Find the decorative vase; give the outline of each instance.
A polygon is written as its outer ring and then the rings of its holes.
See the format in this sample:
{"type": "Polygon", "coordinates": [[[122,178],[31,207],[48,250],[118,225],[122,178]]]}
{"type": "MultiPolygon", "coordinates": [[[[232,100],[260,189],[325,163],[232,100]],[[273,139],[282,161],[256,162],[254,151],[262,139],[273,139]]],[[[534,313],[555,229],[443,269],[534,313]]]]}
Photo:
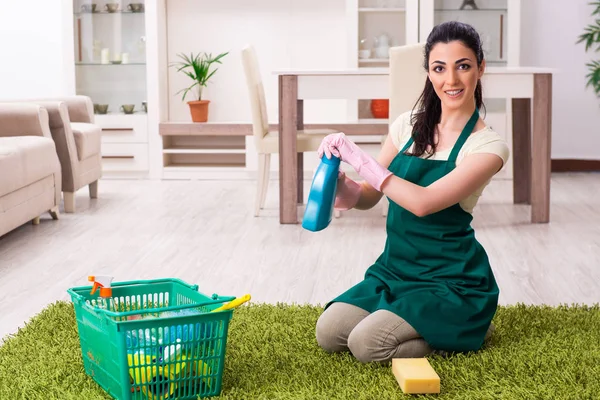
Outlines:
{"type": "Polygon", "coordinates": [[[371,102],[371,112],[374,118],[389,118],[389,99],[372,99],[371,102]]]}
{"type": "Polygon", "coordinates": [[[385,33],[384,33],[375,38],[375,42],[376,46],[374,50],[376,58],[385,59],[389,59],[389,51],[391,44],[391,37],[385,33]]]}
{"type": "Polygon", "coordinates": [[[188,104],[190,108],[191,117],[193,122],[207,122],[208,118],[208,107],[210,101],[206,100],[200,100],[198,101],[189,101],[188,104]]]}
{"type": "Polygon", "coordinates": [[[467,7],[471,7],[471,9],[479,10],[477,9],[479,9],[476,3],[475,4],[475,0],[463,0],[463,2],[461,6],[460,5],[460,10],[462,10],[466,8],[467,7]]]}

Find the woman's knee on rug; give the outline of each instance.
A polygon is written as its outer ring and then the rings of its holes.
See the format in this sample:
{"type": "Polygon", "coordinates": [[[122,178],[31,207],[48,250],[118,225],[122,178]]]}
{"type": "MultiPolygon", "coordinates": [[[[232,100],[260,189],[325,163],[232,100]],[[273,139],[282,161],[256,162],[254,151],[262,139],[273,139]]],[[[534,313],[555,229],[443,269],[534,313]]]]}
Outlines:
{"type": "Polygon", "coordinates": [[[367,311],[347,303],[336,302],[330,305],[319,318],[316,325],[316,339],[319,346],[328,352],[348,351],[348,337],[350,333],[359,322],[369,315],[367,311]]]}
{"type": "Polygon", "coordinates": [[[359,323],[351,332],[348,339],[348,346],[353,355],[361,362],[387,362],[394,358],[415,358],[422,357],[432,352],[431,348],[412,326],[403,319],[395,314],[386,310],[378,310],[359,323]]]}

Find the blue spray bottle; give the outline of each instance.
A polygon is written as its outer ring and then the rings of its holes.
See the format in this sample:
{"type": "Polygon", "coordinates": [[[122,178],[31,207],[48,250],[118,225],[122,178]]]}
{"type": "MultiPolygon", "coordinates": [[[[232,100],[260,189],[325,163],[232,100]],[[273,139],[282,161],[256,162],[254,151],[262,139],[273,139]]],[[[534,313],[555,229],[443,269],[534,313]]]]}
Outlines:
{"type": "Polygon", "coordinates": [[[333,155],[330,159],[324,154],[313,178],[312,184],[304,214],[302,225],[303,228],[314,232],[319,231],[327,227],[331,221],[333,213],[340,162],[339,158],[333,155]]]}

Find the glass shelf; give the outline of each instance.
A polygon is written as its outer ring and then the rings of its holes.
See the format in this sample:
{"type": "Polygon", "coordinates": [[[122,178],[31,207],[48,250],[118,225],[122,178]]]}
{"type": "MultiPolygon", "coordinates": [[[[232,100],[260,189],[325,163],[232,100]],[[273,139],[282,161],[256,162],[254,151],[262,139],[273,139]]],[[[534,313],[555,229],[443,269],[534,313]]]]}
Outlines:
{"type": "Polygon", "coordinates": [[[139,62],[119,63],[111,63],[89,62],[78,62],[74,65],[81,66],[119,66],[140,65],[146,65],[146,63],[144,62],[139,62]]]}
{"type": "Polygon", "coordinates": [[[141,110],[137,112],[137,110],[132,113],[127,114],[122,112],[118,112],[110,111],[106,113],[102,113],[94,112],[95,116],[121,116],[130,117],[143,115],[144,116],[148,114],[146,112],[141,110]]]}
{"type": "Polygon", "coordinates": [[[488,63],[495,65],[505,65],[507,61],[506,57],[508,49],[507,45],[508,29],[508,0],[476,0],[472,1],[462,0],[435,0],[434,11],[434,25],[449,21],[459,21],[473,26],[480,36],[484,54],[488,63]],[[476,4],[480,7],[475,9],[467,4],[476,4]],[[467,6],[461,9],[462,4],[467,6]]]}
{"type": "Polygon", "coordinates": [[[508,12],[508,9],[504,8],[492,8],[478,9],[474,9],[466,8],[461,10],[461,9],[440,8],[436,8],[434,12],[504,12],[504,13],[508,12]]]}
{"type": "Polygon", "coordinates": [[[392,12],[401,13],[405,13],[407,9],[403,8],[392,8],[374,7],[368,8],[370,7],[363,7],[358,9],[359,12],[363,12],[384,13],[388,13],[392,12]]]}
{"type": "Polygon", "coordinates": [[[107,15],[127,14],[144,14],[144,11],[139,11],[135,12],[131,11],[120,11],[112,12],[104,11],[88,12],[83,11],[79,12],[74,12],[74,15],[80,16],[83,15],[104,15],[109,14],[107,15]]]}
{"type": "Polygon", "coordinates": [[[145,113],[123,114],[120,107],[124,104],[136,104],[137,111],[141,110],[139,104],[147,101],[146,84],[147,73],[145,11],[145,0],[127,0],[132,3],[111,0],[107,3],[96,0],[73,0],[72,24],[74,33],[73,38],[76,93],[89,96],[95,104],[108,105],[108,114],[95,114],[105,116],[109,119],[121,116],[145,116],[145,113]],[[121,8],[112,12],[105,8],[105,4],[121,8]],[[129,14],[139,14],[139,16],[125,16],[129,14]],[[96,3],[96,10],[90,9],[96,3]],[[118,60],[126,62],[113,62],[118,60]]]}

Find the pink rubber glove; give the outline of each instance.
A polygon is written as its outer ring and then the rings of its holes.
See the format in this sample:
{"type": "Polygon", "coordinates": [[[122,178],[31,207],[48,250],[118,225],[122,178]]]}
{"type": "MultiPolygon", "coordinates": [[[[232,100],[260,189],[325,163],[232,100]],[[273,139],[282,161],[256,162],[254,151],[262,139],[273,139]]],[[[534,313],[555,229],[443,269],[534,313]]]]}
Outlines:
{"type": "Polygon", "coordinates": [[[376,160],[361,149],[343,133],[326,135],[317,151],[320,158],[324,154],[330,159],[332,154],[339,158],[353,167],[359,175],[378,191],[381,191],[381,187],[384,181],[393,174],[388,169],[381,166],[376,160]]]}
{"type": "Polygon", "coordinates": [[[340,210],[348,210],[356,206],[360,198],[361,192],[361,185],[346,176],[343,171],[339,171],[334,208],[340,210]]]}

